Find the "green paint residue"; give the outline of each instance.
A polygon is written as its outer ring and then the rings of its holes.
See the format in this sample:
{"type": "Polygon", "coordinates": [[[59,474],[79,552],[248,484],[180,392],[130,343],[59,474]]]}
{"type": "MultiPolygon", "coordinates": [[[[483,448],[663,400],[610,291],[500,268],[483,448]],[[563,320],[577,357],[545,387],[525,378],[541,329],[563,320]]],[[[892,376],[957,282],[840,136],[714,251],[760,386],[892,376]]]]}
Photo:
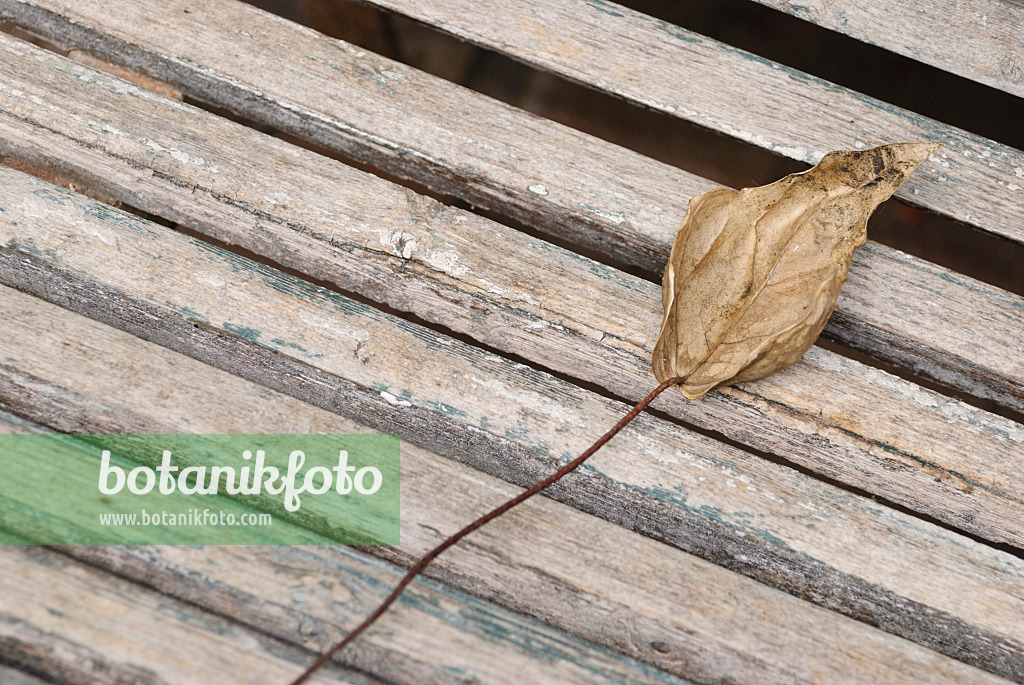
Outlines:
{"type": "Polygon", "coordinates": [[[676,39],[695,44],[700,44],[703,42],[693,34],[671,24],[663,22],[657,22],[654,27],[660,31],[667,34],[676,39]]]}
{"type": "Polygon", "coordinates": [[[251,342],[258,342],[261,335],[260,332],[254,329],[224,321],[222,328],[251,342]]]}
{"type": "Polygon", "coordinates": [[[625,15],[602,6],[600,6],[604,3],[599,3],[599,0],[587,3],[589,7],[605,14],[618,18],[624,18],[625,15]]]}

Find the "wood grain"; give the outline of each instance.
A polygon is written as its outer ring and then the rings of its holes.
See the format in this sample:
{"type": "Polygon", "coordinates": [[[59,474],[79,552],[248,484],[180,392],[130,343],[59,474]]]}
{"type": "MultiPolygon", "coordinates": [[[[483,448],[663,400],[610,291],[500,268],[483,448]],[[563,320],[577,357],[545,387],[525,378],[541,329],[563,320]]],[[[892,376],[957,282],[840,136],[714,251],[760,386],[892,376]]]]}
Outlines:
{"type": "MultiPolygon", "coordinates": [[[[687,555],[549,500],[531,503],[487,527],[441,559],[430,573],[448,584],[525,613],[657,667],[703,682],[731,678],[733,682],[883,680],[945,677],[932,656],[903,670],[903,660],[926,652],[687,555]],[[846,646],[843,654],[832,649],[836,639],[846,646]],[[896,651],[896,664],[880,656],[896,651]]],[[[30,406],[35,418],[62,430],[156,432],[363,431],[357,424],[16,291],[0,287],[0,306],[12,314],[14,335],[1,343],[0,405],[30,406]]],[[[1013,640],[965,623],[967,618],[1014,631],[1024,598],[1021,562],[769,464],[759,474],[734,463],[725,477],[704,457],[704,499],[690,503],[711,518],[728,521],[753,515],[786,523],[773,544],[823,548],[820,542],[849,536],[863,543],[832,545],[836,565],[860,566],[867,577],[888,578],[910,594],[925,594],[961,613],[961,619],[903,596],[891,605],[903,625],[914,624],[938,644],[959,643],[961,658],[981,662],[983,651],[999,644],[1002,671],[1014,674],[1013,640]],[[745,500],[771,486],[773,508],[745,500]],[[726,477],[748,483],[746,492],[725,486],[726,477]],[[799,512],[818,511],[814,525],[799,512]]],[[[394,570],[377,573],[356,562],[357,553],[331,548],[246,547],[160,548],[78,547],[65,552],[281,638],[311,647],[335,638],[397,580],[394,570]],[[340,589],[324,593],[324,580],[347,589],[354,599],[339,603],[340,589]]],[[[406,564],[474,516],[514,494],[517,488],[405,442],[403,446],[403,546],[367,548],[371,553],[406,564]]],[[[436,654],[433,660],[453,666],[468,649],[467,635],[454,639],[436,627],[418,625],[405,605],[366,637],[370,645],[354,655],[353,665],[387,679],[423,677],[400,663],[415,659],[388,650],[436,654]]],[[[650,417],[620,448],[615,460],[628,466],[687,439],[661,446],[663,432],[685,433],[680,429],[650,417]]],[[[570,677],[583,656],[564,657],[571,665],[547,664],[552,651],[570,652],[569,646],[544,647],[542,637],[530,636],[535,682],[570,677]]],[[[502,669],[523,675],[527,667],[477,644],[494,666],[486,675],[489,683],[502,681],[502,669]]],[[[624,674],[629,663],[589,653],[590,683],[601,673],[624,674]]],[[[832,595],[860,586],[867,599],[871,585],[842,572],[833,574],[832,595]]],[[[957,664],[952,673],[973,680],[979,675],[957,664]]],[[[506,628],[513,643],[523,642],[516,635],[529,627],[506,628]]],[[[775,566],[774,573],[800,574],[801,569],[775,566]]],[[[431,603],[418,597],[406,604],[420,607],[431,603]]],[[[884,604],[884,592],[867,601],[884,604]]],[[[476,624],[461,618],[462,631],[476,624]]],[[[749,544],[746,553],[764,555],[749,544]]]]}
{"type": "MultiPolygon", "coordinates": [[[[308,653],[236,623],[202,611],[189,604],[83,564],[73,562],[50,548],[25,546],[0,548],[0,659],[5,664],[61,684],[74,685],[121,682],[196,685],[212,683],[277,685],[288,680],[308,658],[308,653]]],[[[332,665],[317,675],[313,682],[371,685],[382,681],[332,665]]],[[[0,670],[3,683],[20,681],[7,679],[7,674],[0,670]]],[[[25,677],[24,683],[38,682],[25,677]]]]}
{"type": "MultiPolygon", "coordinates": [[[[193,95],[399,176],[414,179],[441,193],[458,196],[620,262],[660,274],[689,197],[710,189],[710,182],[494,101],[425,74],[233,2],[214,3],[197,10],[186,0],[159,3],[77,4],[65,18],[33,3],[0,2],[0,13],[70,49],[79,45],[178,85],[193,95]],[[247,26],[246,36],[226,27],[247,26]]],[[[1024,354],[999,341],[1020,338],[1022,311],[1020,299],[873,242],[855,256],[852,275],[826,334],[839,342],[951,388],[1024,412],[1024,354]],[[963,321],[963,326],[948,327],[948,320],[963,321]]],[[[86,140],[133,165],[151,166],[160,154],[144,144],[125,149],[110,142],[117,134],[103,131],[103,120],[144,141],[161,129],[159,114],[144,122],[121,115],[143,105],[136,96],[131,107],[108,106],[69,114],[93,118],[86,140]]],[[[64,70],[54,63],[25,65],[24,80],[11,86],[45,99],[47,106],[77,110],[75,103],[47,101],[43,83],[58,90],[86,87],[65,76],[27,70],[64,70]]],[[[161,205],[135,190],[135,182],[118,175],[102,179],[121,200],[161,214],[161,205]]],[[[9,107],[64,136],[81,137],[53,114],[32,114],[30,101],[20,100],[9,107]]],[[[214,189],[208,178],[200,180],[186,164],[168,181],[214,189]]],[[[260,145],[254,140],[218,154],[209,149],[217,139],[204,141],[200,158],[207,159],[260,145]]],[[[52,164],[66,167],[73,152],[49,149],[52,164]]],[[[264,202],[258,208],[280,216],[283,207],[264,202]]],[[[308,171],[310,177],[335,173],[315,164],[308,171]]],[[[179,216],[180,222],[203,228],[192,216],[179,216]]],[[[101,79],[92,88],[111,88],[101,79]]],[[[88,166],[78,173],[96,176],[88,166]]],[[[180,139],[176,130],[163,136],[180,139]]],[[[169,170],[157,159],[162,174],[169,170]]]]}
{"type": "Polygon", "coordinates": [[[0,681],[8,685],[46,685],[46,682],[23,672],[7,666],[0,666],[0,681]]]}
{"type": "MultiPolygon", "coordinates": [[[[346,414],[521,485],[536,482],[558,462],[578,453],[626,412],[622,405],[349,300],[13,171],[0,171],[13,199],[0,218],[19,224],[20,238],[5,225],[0,234],[8,245],[0,272],[5,281],[301,399],[346,414]],[[25,213],[20,197],[47,198],[25,213]],[[106,284],[87,275],[98,268],[105,271],[106,284]]],[[[1006,673],[1019,671],[1024,636],[1005,633],[1019,610],[1008,598],[1024,594],[1013,588],[1024,574],[1019,560],[692,433],[670,423],[645,417],[553,495],[575,506],[807,598],[1006,673]],[[953,586],[933,589],[939,575],[953,586]],[[966,579],[983,578],[971,591],[966,579]]],[[[166,404],[142,425],[130,419],[146,405],[139,394],[123,397],[124,406],[103,398],[121,398],[136,377],[159,378],[157,372],[118,365],[128,377],[101,371],[70,393],[53,393],[68,368],[82,368],[95,351],[85,348],[73,358],[68,348],[45,374],[38,370],[48,354],[36,354],[25,372],[8,363],[3,400],[8,411],[36,414],[65,431],[217,432],[215,423],[161,424],[174,418],[166,404]]],[[[217,416],[212,399],[181,401],[199,417],[217,416]]],[[[44,350],[45,331],[65,328],[41,322],[23,337],[44,350]]],[[[196,397],[223,383],[203,380],[186,386],[196,397]]],[[[267,415],[239,405],[240,416],[267,415]]],[[[312,430],[308,422],[294,421],[295,430],[312,430]]],[[[24,350],[4,356],[16,360],[26,356],[24,350]]]]}
{"type": "Polygon", "coordinates": [[[946,146],[921,167],[896,196],[1016,242],[1024,242],[1024,229],[1014,219],[1024,208],[1024,152],[904,110],[604,0],[517,0],[513,2],[457,0],[438,4],[427,0],[371,0],[372,4],[401,13],[469,41],[503,53],[525,63],[641,105],[704,126],[796,160],[814,164],[828,150],[870,147],[889,142],[939,142],[946,146]]]}
{"type": "MultiPolygon", "coordinates": [[[[130,190],[133,204],[332,284],[526,358],[533,363],[597,385],[622,398],[637,399],[650,388],[650,350],[660,323],[660,287],[465,212],[455,210],[362,173],[216,118],[197,131],[202,114],[180,103],[159,99],[131,85],[61,59],[59,68],[74,80],[101,84],[83,114],[62,112],[51,96],[41,102],[17,95],[17,110],[57,113],[71,151],[54,159],[50,149],[54,126],[7,117],[4,144],[25,159],[130,190]],[[181,123],[157,139],[126,134],[130,119],[118,115],[130,109],[148,129],[170,121],[181,123]],[[126,163],[125,152],[143,146],[148,164],[126,163]],[[118,92],[131,99],[131,107],[111,103],[118,92]],[[210,141],[248,155],[218,153],[210,141]]],[[[1004,456],[1021,451],[1021,426],[815,347],[798,364],[767,380],[714,393],[694,404],[669,395],[657,406],[679,418],[719,432],[756,449],[773,453],[992,540],[1020,545],[1024,534],[1017,508],[1022,506],[1021,464],[1004,456]],[[822,392],[842,387],[822,405],[822,392]]],[[[103,240],[43,233],[33,237],[76,269],[114,277],[103,240]]],[[[215,305],[246,295],[190,272],[175,287],[186,300],[219,292],[211,301],[215,305]],[[190,292],[189,281],[201,283],[202,292],[190,292]]],[[[1012,323],[1024,310],[1008,307],[987,322],[1006,333],[997,339],[1011,357],[1023,330],[1012,323]]],[[[30,201],[20,212],[107,212],[106,208],[65,210],[61,194],[43,197],[22,186],[30,201]]],[[[127,277],[135,267],[126,263],[118,287],[143,287],[127,277]]],[[[44,60],[58,60],[20,44],[10,48],[44,60]]],[[[304,355],[305,330],[286,354],[304,355]]],[[[312,310],[301,325],[316,328],[322,315],[312,310]]],[[[408,375],[394,374],[395,383],[405,384],[419,369],[410,365],[408,375]]],[[[332,347],[329,325],[319,330],[326,350],[332,347]]],[[[276,327],[295,322],[293,310],[285,319],[266,322],[276,327]]],[[[27,238],[21,226],[9,238],[20,244],[27,238]]],[[[214,320],[229,322],[234,314],[221,313],[214,320]]],[[[277,335],[259,341],[274,348],[277,335]]],[[[23,268],[15,259],[10,277],[23,268]]],[[[154,296],[166,286],[152,282],[154,296]]]]}
{"type": "Polygon", "coordinates": [[[916,0],[880,3],[819,0],[756,0],[762,4],[899,54],[1024,98],[1024,45],[1021,40],[1024,27],[1024,6],[1003,0],[975,0],[968,4],[950,0],[927,2],[916,0]]]}
{"type": "MultiPolygon", "coordinates": [[[[321,566],[315,548],[242,546],[179,547],[184,557],[157,545],[118,549],[114,546],[60,547],[62,553],[111,570],[116,576],[94,578],[90,597],[116,594],[124,576],[187,603],[182,629],[160,616],[177,611],[172,606],[149,612],[145,591],[125,598],[130,607],[116,607],[97,598],[74,617],[62,613],[62,618],[83,624],[79,629],[57,622],[40,631],[24,620],[30,611],[0,597],[0,626],[7,620],[20,624],[13,639],[0,638],[0,659],[55,677],[62,683],[94,682],[75,672],[74,659],[95,659],[96,666],[118,674],[144,668],[168,676],[163,682],[248,682],[284,683],[297,676],[311,660],[369,613],[401,575],[401,570],[352,550],[327,555],[321,566]],[[287,656],[282,667],[257,674],[230,664],[205,666],[209,677],[198,680],[155,648],[122,667],[100,640],[129,641],[142,624],[148,641],[187,648],[204,642],[201,632],[185,643],[177,642],[177,632],[193,624],[217,627],[222,616],[297,647],[271,649],[287,656]],[[56,645],[71,653],[62,660],[43,650],[56,645]],[[118,614],[131,613],[133,619],[118,632],[118,614]],[[205,563],[220,570],[209,576],[205,563]],[[179,561],[164,563],[163,553],[179,561]]],[[[192,431],[246,425],[249,430],[365,432],[359,424],[297,401],[4,287],[0,297],[30,327],[58,325],[43,336],[52,360],[82,361],[80,381],[99,382],[100,392],[72,382],[63,394],[52,394],[31,409],[42,419],[56,425],[93,416],[88,404],[116,406],[121,424],[102,421],[76,424],[80,430],[107,429],[192,431]],[[47,414],[57,402],[70,409],[69,414],[47,414]],[[114,353],[124,365],[112,374],[114,353]]],[[[686,685],[678,679],[525,617],[434,583],[415,586],[392,618],[394,627],[368,636],[350,654],[352,665],[377,677],[345,672],[352,683],[404,682],[463,683],[467,677],[494,683],[508,682],[511,672],[538,683],[621,683],[686,685]]],[[[36,365],[29,338],[19,337],[19,374],[6,373],[0,384],[9,390],[11,381],[41,384],[48,370],[36,365]]],[[[42,598],[35,610],[59,609],[70,593],[78,592],[75,581],[57,577],[28,597],[42,598]]],[[[0,558],[31,574],[32,552],[9,547],[0,550],[0,558]]],[[[25,422],[0,420],[0,433],[22,432],[25,422]]],[[[79,564],[58,558],[51,566],[68,566],[74,579],[79,564]]],[[[403,459],[419,453],[413,446],[403,446],[403,459]]],[[[216,653],[222,641],[204,647],[206,653],[216,653]]]]}

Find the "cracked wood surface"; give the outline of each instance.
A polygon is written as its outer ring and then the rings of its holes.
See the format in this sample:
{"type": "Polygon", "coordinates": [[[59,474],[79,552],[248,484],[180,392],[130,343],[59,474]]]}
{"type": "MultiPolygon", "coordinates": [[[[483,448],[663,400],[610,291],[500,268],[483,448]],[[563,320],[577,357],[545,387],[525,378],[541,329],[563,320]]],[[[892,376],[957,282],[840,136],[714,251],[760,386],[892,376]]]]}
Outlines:
{"type": "Polygon", "coordinates": [[[814,164],[829,150],[870,147],[891,142],[941,142],[945,147],[917,170],[895,196],[1016,242],[1024,242],[1024,229],[1016,219],[1024,209],[1024,152],[905,110],[615,4],[601,0],[451,0],[442,4],[425,0],[368,0],[372,4],[400,13],[543,70],[750,143],[789,158],[814,164]]]}
{"type": "MultiPolygon", "coordinates": [[[[366,430],[397,432],[403,436],[403,545],[395,548],[77,548],[4,551],[0,579],[0,680],[83,682],[170,672],[167,682],[194,682],[201,666],[252,682],[237,656],[252,651],[268,684],[289,676],[371,610],[417,554],[517,490],[574,456],[627,410],[572,381],[630,400],[646,392],[661,289],[649,283],[4,36],[0,34],[0,159],[188,227],[201,238],[190,238],[0,166],[0,284],[0,309],[0,430],[130,431],[209,432],[265,431],[366,430]],[[202,658],[179,669],[159,640],[184,632],[202,658]],[[295,272],[295,277],[208,244],[221,240],[295,272]],[[304,277],[392,307],[393,316],[311,284],[304,277]],[[561,373],[566,381],[503,358],[503,353],[561,373]]],[[[570,479],[456,548],[366,637],[334,669],[322,682],[507,682],[510,674],[536,682],[994,682],[1000,676],[1024,683],[1024,565],[986,541],[1024,547],[1023,427],[818,348],[780,377],[715,393],[702,404],[668,396],[570,479]],[[910,515],[762,458],[781,457],[910,508],[910,515]],[[739,448],[687,430],[691,423],[738,442],[739,448]],[[921,513],[975,535],[975,540],[918,517],[921,513]]],[[[50,0],[0,0],[0,16],[67,49],[81,50],[179,87],[189,95],[482,207],[626,264],[659,271],[688,198],[712,184],[235,2],[88,0],[69,7],[50,0]]],[[[415,0],[378,1],[547,69],[805,161],[839,137],[839,117],[816,129],[746,104],[768,92],[811,113],[827,105],[860,121],[858,145],[885,129],[943,140],[949,153],[904,198],[1013,240],[1021,239],[1014,151],[860,96],[604,2],[515,3],[477,27],[472,16],[493,3],[451,3],[463,17],[415,0]],[[678,69],[731,74],[694,112],[679,112],[691,82],[671,92],[678,69]],[[588,71],[595,39],[612,59],[608,70],[588,71]],[[527,17],[566,19],[556,31],[527,17]]],[[[876,244],[860,250],[828,333],[836,340],[958,391],[1024,409],[1024,299],[876,244]]]]}
{"type": "MultiPolygon", "coordinates": [[[[391,431],[523,485],[533,483],[558,460],[573,457],[624,413],[624,406],[582,392],[570,385],[233,255],[14,171],[0,170],[12,198],[0,216],[4,244],[2,280],[205,361],[324,407],[351,413],[379,430],[391,431]]],[[[770,541],[814,510],[829,511],[828,497],[816,507],[786,510],[773,485],[792,473],[735,452],[722,461],[723,445],[674,428],[662,439],[660,423],[645,419],[629,434],[640,447],[632,458],[609,451],[589,468],[591,492],[564,495],[577,506],[601,509],[612,521],[623,522],[648,509],[637,525],[645,532],[699,550],[703,524],[693,512],[716,521],[723,507],[707,493],[751,486],[756,503],[729,517],[739,539],[753,535],[770,541]],[[744,482],[765,468],[769,484],[744,482]],[[674,530],[666,521],[689,520],[690,529],[674,530]],[[685,470],[662,472],[661,464],[685,463],[685,470]],[[631,483],[632,493],[615,485],[620,481],[631,483]],[[707,471],[722,472],[709,482],[707,471]],[[752,524],[749,511],[761,510],[752,524]]],[[[815,576],[802,581],[801,555],[759,544],[733,549],[734,563],[763,578],[777,578],[780,558],[790,569],[782,581],[808,597],[816,596],[815,576]],[[765,561],[748,562],[751,551],[766,551],[765,561]]],[[[819,546],[857,549],[850,541],[877,538],[877,531],[838,536],[832,525],[796,526],[794,530],[814,531],[819,546]]],[[[856,614],[858,588],[842,601],[856,614]]],[[[705,543],[705,555],[722,558],[722,548],[705,543]]],[[[908,535],[912,547],[933,534],[908,535]]],[[[897,608],[887,621],[898,626],[903,612],[897,608]]],[[[945,556],[940,554],[925,567],[932,567],[945,556]]],[[[883,575],[897,579],[902,570],[883,575]]],[[[977,595],[986,597],[988,584],[977,595]]],[[[826,591],[829,603],[836,592],[826,591]]]]}
{"type": "MultiPolygon", "coordinates": [[[[482,530],[440,560],[429,573],[447,584],[537,618],[607,649],[571,647],[567,636],[546,646],[544,629],[523,618],[518,625],[478,600],[457,609],[458,591],[417,582],[414,593],[347,658],[351,666],[388,680],[443,679],[444,667],[497,683],[516,660],[516,646],[526,641],[533,662],[515,665],[517,676],[536,682],[608,682],[677,682],[611,653],[616,652],[680,676],[750,682],[889,682],[954,679],[983,682],[991,677],[899,639],[761,585],[725,569],[542,497],[482,530]],[[461,614],[453,627],[441,618],[461,614]]],[[[59,431],[183,432],[362,432],[365,427],[17,291],[0,287],[0,307],[14,314],[14,336],[1,342],[0,404],[59,431]]],[[[977,656],[983,643],[1000,644],[1004,660],[1017,638],[984,633],[984,626],[1012,626],[1022,600],[1019,561],[976,544],[768,464],[761,474],[735,463],[727,474],[748,486],[738,489],[720,486],[710,457],[704,457],[702,488],[713,498],[698,506],[735,519],[767,515],[759,501],[771,487],[781,544],[808,544],[866,576],[967,613],[960,617],[903,597],[895,607],[903,624],[922,622],[923,633],[935,637],[940,613],[959,620],[958,630],[943,637],[977,656]],[[808,528],[788,511],[814,511],[827,536],[803,540],[808,528]],[[883,563],[865,564],[871,548],[905,551],[883,563]],[[847,535],[865,541],[855,554],[849,544],[827,545],[847,535]]],[[[339,548],[211,547],[71,547],[65,553],[288,642],[319,650],[360,619],[397,579],[397,570],[360,560],[360,553],[339,548]]],[[[405,565],[473,517],[513,495],[517,488],[406,442],[403,446],[402,546],[365,548],[369,552],[405,565]]],[[[614,460],[629,463],[661,450],[675,450],[677,464],[686,459],[677,446],[655,447],[661,432],[686,432],[650,417],[647,425],[621,437],[614,460]]],[[[818,592],[839,597],[858,581],[836,582],[818,592]]],[[[985,664],[1013,673],[1013,660],[985,664]]],[[[869,597],[873,584],[862,581],[861,593],[869,597]]]]}
{"type": "MultiPolygon", "coordinates": [[[[660,273],[690,197],[713,187],[708,181],[497,102],[447,82],[231,1],[196,8],[188,1],[78,4],[63,16],[48,11],[49,4],[0,0],[0,14],[70,49],[84,48],[173,84],[196,97],[392,173],[500,213],[623,263],[660,273]]],[[[826,333],[832,339],[954,389],[1024,412],[1024,307],[1020,298],[876,243],[855,253],[852,271],[826,333]]],[[[69,76],[44,72],[64,69],[59,62],[23,64],[11,57],[11,71],[24,77],[11,87],[43,99],[39,106],[78,108],[74,103],[48,101],[44,84],[57,92],[84,87],[69,76]]],[[[142,140],[159,130],[157,121],[125,123],[115,107],[89,105],[95,121],[86,137],[112,154],[120,147],[99,119],[142,140]]],[[[30,100],[9,101],[9,109],[56,129],[56,135],[75,136],[73,129],[55,123],[58,113],[35,114],[30,100]]],[[[136,146],[124,163],[148,165],[164,154],[150,146],[136,146]]],[[[1008,165],[995,183],[1024,186],[1024,160],[1016,172],[1008,165]]],[[[150,202],[129,185],[108,190],[129,204],[150,202]]],[[[73,147],[62,152],[48,151],[58,166],[78,159],[73,147]]],[[[208,185],[185,169],[175,170],[178,182],[208,185]]],[[[919,170],[910,181],[948,186],[960,181],[927,181],[919,170]]],[[[976,161],[996,174],[983,150],[976,161]]],[[[833,146],[851,147],[853,138],[835,138],[833,146]]],[[[187,152],[207,160],[212,151],[187,152]]],[[[990,199],[982,184],[976,196],[990,199]]],[[[939,156],[928,163],[949,164],[939,156]]],[[[127,111],[143,105],[136,99],[127,111]]]]}
{"type": "Polygon", "coordinates": [[[1024,94],[1024,5],[1007,0],[973,0],[969,4],[953,0],[902,0],[880,3],[827,0],[755,0],[762,4],[868,43],[1020,97],[1024,94]]]}
{"type": "MultiPolygon", "coordinates": [[[[650,352],[661,321],[660,287],[464,211],[453,209],[372,176],[135,87],[21,44],[11,48],[57,64],[48,72],[63,85],[96,83],[88,104],[79,114],[66,112],[52,100],[19,96],[11,112],[37,115],[5,118],[5,152],[75,178],[87,178],[104,190],[120,188],[130,204],[309,275],[527,359],[536,364],[600,386],[621,397],[638,400],[651,387],[650,352]]],[[[800,363],[766,380],[713,392],[702,402],[686,402],[669,392],[655,405],[675,416],[762,451],[772,453],[994,541],[1020,545],[1024,538],[1021,464],[1004,456],[1022,449],[1022,426],[820,348],[812,348],[800,363]],[[843,388],[821,403],[824,388],[843,388]]],[[[40,260],[60,253],[58,268],[94,269],[96,278],[114,277],[103,244],[39,234],[40,260]]],[[[996,345],[1012,347],[1021,336],[1011,308],[992,320],[1006,331],[996,345]]],[[[215,302],[246,294],[203,280],[201,267],[176,289],[217,288],[224,294],[215,302]]],[[[46,207],[65,200],[31,195],[24,212],[82,211],[46,207]]],[[[309,312],[304,323],[330,341],[320,313],[309,312]]],[[[140,277],[131,287],[164,289],[140,277]]],[[[6,239],[22,245],[27,237],[14,230],[6,239]]],[[[303,354],[307,346],[298,342],[286,354],[303,354]]]]}
{"type": "MultiPolygon", "coordinates": [[[[81,685],[99,683],[155,683],[170,685],[204,685],[213,681],[233,685],[284,683],[309,659],[308,652],[261,633],[258,628],[242,626],[176,598],[73,560],[51,548],[25,546],[4,548],[0,554],[0,661],[15,674],[0,666],[0,681],[11,685],[43,682],[29,677],[25,672],[62,685],[81,685]]],[[[380,685],[382,681],[332,664],[311,681],[319,684],[380,685]]]]}

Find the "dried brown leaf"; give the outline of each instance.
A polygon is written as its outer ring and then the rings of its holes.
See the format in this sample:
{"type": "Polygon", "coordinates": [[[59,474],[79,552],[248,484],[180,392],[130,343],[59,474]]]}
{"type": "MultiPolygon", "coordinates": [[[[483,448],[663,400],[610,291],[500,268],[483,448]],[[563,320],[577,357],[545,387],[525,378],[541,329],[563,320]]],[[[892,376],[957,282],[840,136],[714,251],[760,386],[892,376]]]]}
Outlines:
{"type": "Polygon", "coordinates": [[[861,151],[836,151],[825,155],[816,167],[768,185],[736,191],[719,187],[691,199],[688,213],[678,232],[663,279],[664,322],[653,354],[653,371],[660,382],[676,376],[687,379],[679,386],[685,398],[696,399],[718,385],[739,383],[765,377],[796,362],[813,343],[829,317],[845,279],[854,249],[866,242],[866,223],[873,210],[893,193],[920,164],[941,145],[928,143],[898,143],[861,151]]]}

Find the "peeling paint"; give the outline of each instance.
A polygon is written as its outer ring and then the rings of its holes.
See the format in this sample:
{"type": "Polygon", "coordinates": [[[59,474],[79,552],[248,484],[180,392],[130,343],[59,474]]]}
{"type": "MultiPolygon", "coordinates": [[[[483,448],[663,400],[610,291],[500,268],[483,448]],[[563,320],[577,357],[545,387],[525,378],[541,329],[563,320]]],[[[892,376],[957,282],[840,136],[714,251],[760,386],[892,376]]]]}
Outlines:
{"type": "Polygon", "coordinates": [[[379,396],[392,406],[404,407],[402,408],[414,406],[411,402],[401,399],[386,391],[381,391],[379,396]]]}
{"type": "Polygon", "coordinates": [[[390,250],[396,255],[406,260],[410,259],[418,246],[418,242],[414,236],[401,230],[379,230],[379,243],[390,250]]]}
{"type": "Polygon", "coordinates": [[[435,251],[424,251],[422,258],[425,263],[453,277],[458,278],[470,272],[470,269],[460,262],[458,253],[453,250],[435,251]]]}
{"type": "Polygon", "coordinates": [[[176,148],[168,148],[148,138],[140,140],[141,142],[159,153],[166,154],[177,161],[183,164],[191,164],[205,169],[213,173],[222,173],[219,168],[209,163],[204,159],[200,157],[193,157],[186,153],[176,148]]]}
{"type": "Polygon", "coordinates": [[[590,205],[581,203],[580,207],[586,211],[609,221],[617,226],[631,227],[626,215],[621,212],[606,212],[590,205]]]}

